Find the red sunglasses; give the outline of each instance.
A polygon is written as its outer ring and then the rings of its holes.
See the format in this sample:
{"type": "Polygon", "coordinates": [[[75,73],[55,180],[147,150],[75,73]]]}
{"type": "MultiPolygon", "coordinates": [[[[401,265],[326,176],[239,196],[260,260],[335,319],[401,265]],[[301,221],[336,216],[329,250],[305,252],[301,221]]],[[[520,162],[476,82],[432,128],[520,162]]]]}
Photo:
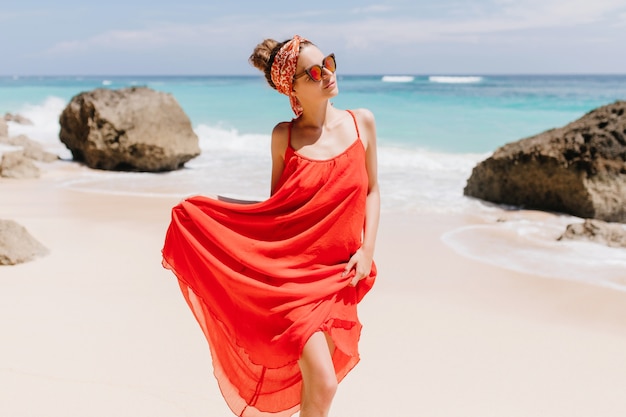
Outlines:
{"type": "Polygon", "coordinates": [[[297,79],[306,74],[310,77],[311,80],[318,82],[322,80],[323,76],[323,69],[326,69],[332,73],[336,72],[336,62],[334,52],[324,58],[322,65],[314,65],[306,69],[302,73],[294,75],[294,80],[297,79]]]}

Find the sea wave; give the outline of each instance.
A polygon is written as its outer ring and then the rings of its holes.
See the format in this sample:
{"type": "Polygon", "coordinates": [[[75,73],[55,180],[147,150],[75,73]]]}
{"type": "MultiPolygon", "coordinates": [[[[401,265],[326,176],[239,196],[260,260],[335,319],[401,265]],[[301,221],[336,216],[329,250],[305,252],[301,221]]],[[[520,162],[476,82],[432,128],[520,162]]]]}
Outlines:
{"type": "MultiPolygon", "coordinates": [[[[537,214],[521,211],[508,218],[502,218],[479,225],[465,226],[447,233],[442,238],[443,242],[460,254],[473,259],[514,271],[552,278],[578,281],[622,291],[626,291],[626,278],[624,274],[626,267],[626,250],[608,247],[594,243],[581,241],[561,241],[557,240],[568,224],[580,222],[583,220],[573,216],[544,213],[537,214]]],[[[496,216],[503,216],[500,211],[496,216]]]]}
{"type": "Polygon", "coordinates": [[[59,132],[60,130],[59,117],[67,103],[64,99],[54,96],[50,96],[41,103],[37,104],[27,104],[15,111],[32,122],[32,124],[22,124],[9,122],[9,132],[11,136],[25,135],[41,143],[51,151],[56,153],[62,158],[71,158],[71,152],[59,141],[59,132]]]}
{"type": "Polygon", "coordinates": [[[413,82],[415,78],[414,76],[406,76],[390,75],[386,75],[381,78],[382,82],[387,82],[406,83],[413,82]]]}
{"type": "Polygon", "coordinates": [[[429,81],[435,83],[448,83],[455,84],[474,83],[478,83],[483,81],[483,77],[477,76],[429,76],[429,81]]]}

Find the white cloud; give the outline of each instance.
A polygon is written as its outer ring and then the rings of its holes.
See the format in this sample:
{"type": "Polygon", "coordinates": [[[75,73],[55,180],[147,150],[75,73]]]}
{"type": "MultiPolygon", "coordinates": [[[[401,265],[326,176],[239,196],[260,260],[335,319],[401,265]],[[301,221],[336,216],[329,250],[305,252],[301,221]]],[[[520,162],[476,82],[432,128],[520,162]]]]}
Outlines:
{"type": "Polygon", "coordinates": [[[504,41],[507,37],[520,39],[515,32],[539,29],[562,29],[602,22],[616,22],[619,18],[616,13],[626,10],[626,6],[623,0],[595,0],[591,3],[587,0],[494,0],[499,7],[473,8],[470,13],[463,13],[458,9],[448,11],[455,17],[423,19],[418,17],[374,18],[344,23],[341,30],[350,47],[364,48],[368,45],[393,44],[410,44],[441,41],[448,42],[478,42],[497,35],[499,40],[504,41]]]}
{"type": "Polygon", "coordinates": [[[373,5],[362,7],[354,8],[351,12],[355,14],[381,13],[388,12],[393,10],[393,8],[389,6],[380,4],[381,5],[373,5]]]}
{"type": "Polygon", "coordinates": [[[154,49],[173,45],[205,43],[209,39],[219,38],[221,42],[233,29],[232,25],[221,26],[215,25],[200,25],[162,24],[152,28],[136,30],[114,30],[102,33],[85,39],[60,42],[49,48],[46,53],[51,55],[66,54],[98,48],[117,50],[154,49]]]}
{"type": "Polygon", "coordinates": [[[617,15],[615,26],[626,26],[626,12],[622,13],[619,13],[621,14],[617,15]]]}
{"type": "Polygon", "coordinates": [[[509,35],[512,41],[519,36],[519,31],[548,28],[559,29],[608,21],[613,25],[624,24],[626,17],[626,7],[623,0],[493,0],[485,7],[475,4],[469,10],[464,2],[446,6],[452,8],[446,17],[425,18],[415,15],[385,13],[378,16],[376,12],[391,11],[386,5],[373,5],[356,9],[339,23],[334,19],[326,19],[330,15],[337,15],[334,11],[304,11],[296,15],[274,15],[260,19],[256,16],[226,16],[208,23],[191,25],[162,23],[155,23],[143,29],[108,31],[85,39],[60,42],[47,50],[48,55],[69,54],[95,48],[117,50],[142,50],[177,46],[198,45],[208,48],[225,48],[226,42],[234,47],[268,35],[279,39],[299,33],[317,42],[335,43],[342,39],[348,47],[362,49],[384,45],[403,45],[430,42],[478,42],[493,38],[492,34],[497,34],[499,40],[504,42],[509,35]]]}
{"type": "Polygon", "coordinates": [[[139,46],[148,47],[161,44],[167,40],[157,31],[135,30],[117,30],[100,34],[93,37],[82,40],[64,41],[57,44],[47,50],[46,52],[53,55],[70,53],[88,50],[92,48],[127,49],[132,49],[139,46]]]}
{"type": "Polygon", "coordinates": [[[609,16],[609,14],[625,7],[623,0],[547,0],[525,0],[513,3],[509,3],[502,8],[502,14],[504,18],[518,19],[538,25],[553,25],[557,26],[589,23],[597,21],[609,16]]]}

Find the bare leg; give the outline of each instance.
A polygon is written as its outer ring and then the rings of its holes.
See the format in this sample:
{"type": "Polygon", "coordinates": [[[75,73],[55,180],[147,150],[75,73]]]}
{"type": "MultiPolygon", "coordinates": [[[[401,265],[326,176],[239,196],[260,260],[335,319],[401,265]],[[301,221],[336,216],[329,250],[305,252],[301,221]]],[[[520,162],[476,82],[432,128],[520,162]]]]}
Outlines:
{"type": "Polygon", "coordinates": [[[330,407],[338,385],[331,357],[331,352],[334,348],[331,339],[322,332],[316,332],[305,344],[299,364],[301,370],[303,381],[302,397],[301,402],[300,417],[327,417],[329,412],[330,407]]]}

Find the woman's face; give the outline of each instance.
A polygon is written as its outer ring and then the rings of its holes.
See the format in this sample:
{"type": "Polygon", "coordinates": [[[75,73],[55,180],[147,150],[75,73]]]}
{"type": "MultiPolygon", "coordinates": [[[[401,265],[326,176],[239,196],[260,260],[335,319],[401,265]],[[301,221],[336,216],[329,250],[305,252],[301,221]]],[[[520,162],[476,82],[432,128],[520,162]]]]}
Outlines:
{"type": "Polygon", "coordinates": [[[299,56],[296,71],[296,75],[305,74],[298,77],[294,83],[294,91],[299,98],[316,98],[316,97],[328,99],[337,95],[338,91],[336,80],[336,74],[323,67],[323,61],[326,56],[316,46],[308,44],[302,47],[299,56]],[[322,81],[314,81],[305,71],[305,70],[315,65],[320,65],[322,68],[322,81]]]}

